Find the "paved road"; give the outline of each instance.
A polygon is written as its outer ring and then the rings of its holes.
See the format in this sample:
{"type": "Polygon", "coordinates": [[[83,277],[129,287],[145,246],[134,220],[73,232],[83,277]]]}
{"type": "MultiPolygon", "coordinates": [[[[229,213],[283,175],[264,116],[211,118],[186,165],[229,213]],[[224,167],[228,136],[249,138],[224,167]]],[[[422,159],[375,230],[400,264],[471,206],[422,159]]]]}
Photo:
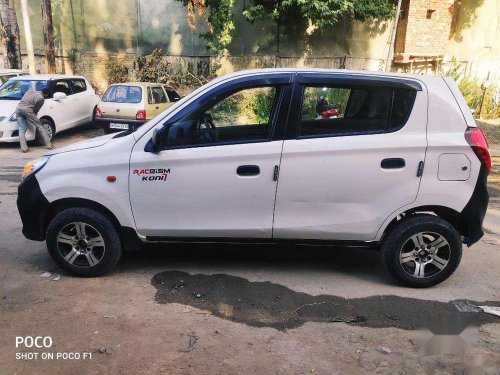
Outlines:
{"type": "MultiPolygon", "coordinates": [[[[397,286],[384,272],[377,253],[369,250],[314,247],[235,245],[184,245],[150,246],[141,253],[127,254],[112,275],[95,279],[76,278],[63,273],[47,255],[45,244],[25,240],[21,234],[21,223],[15,206],[16,190],[22,166],[29,160],[43,154],[44,150],[36,147],[28,154],[21,154],[14,145],[0,145],[0,338],[0,373],[88,373],[153,374],[159,372],[181,374],[202,373],[317,374],[346,373],[455,373],[474,361],[495,373],[500,366],[500,318],[482,313],[460,313],[451,301],[462,300],[499,305],[500,297],[500,211],[491,208],[486,221],[487,233],[482,241],[464,252],[462,264],[454,276],[444,283],[431,289],[410,289],[397,286]],[[464,349],[470,356],[437,354],[436,349],[424,355],[419,347],[416,328],[430,319],[441,319],[440,326],[460,325],[462,320],[479,328],[471,329],[467,341],[473,347],[464,349]],[[50,335],[56,346],[34,352],[91,353],[91,359],[67,360],[16,360],[15,336],[50,335]],[[43,272],[51,272],[51,277],[41,277],[43,272]]],[[[56,147],[97,135],[99,131],[78,129],[57,136],[56,147]]]]}

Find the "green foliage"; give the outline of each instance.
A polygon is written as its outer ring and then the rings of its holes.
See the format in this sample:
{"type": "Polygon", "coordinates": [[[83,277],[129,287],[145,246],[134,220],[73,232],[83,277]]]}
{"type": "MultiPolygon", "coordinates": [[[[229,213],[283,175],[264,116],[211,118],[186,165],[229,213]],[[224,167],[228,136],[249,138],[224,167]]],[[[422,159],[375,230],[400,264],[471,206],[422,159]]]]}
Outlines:
{"type": "Polygon", "coordinates": [[[489,87],[484,90],[479,81],[468,78],[465,78],[459,82],[458,86],[468,105],[474,112],[475,118],[479,114],[482,119],[495,119],[500,118],[500,104],[495,104],[493,99],[495,94],[500,88],[495,86],[489,87]],[[484,101],[482,105],[482,111],[481,108],[481,103],[483,100],[483,92],[484,94],[484,101]]]}
{"type": "MultiPolygon", "coordinates": [[[[334,25],[346,15],[360,21],[371,19],[385,20],[394,16],[396,0],[249,0],[248,4],[242,14],[247,21],[253,23],[259,20],[269,18],[275,22],[286,26],[292,29],[300,26],[302,35],[310,23],[320,31],[334,25]]],[[[231,33],[234,29],[234,25],[232,11],[235,0],[176,0],[183,3],[188,9],[188,19],[193,30],[196,13],[208,22],[210,31],[201,35],[206,41],[208,50],[220,55],[231,42],[232,38],[231,33]]]]}
{"type": "Polygon", "coordinates": [[[316,108],[319,96],[324,96],[330,106],[333,106],[340,111],[340,116],[344,115],[350,93],[350,89],[336,88],[328,88],[326,91],[322,88],[309,87],[305,89],[302,111],[302,116],[303,120],[313,120],[317,117],[316,108]]]}
{"type": "Polygon", "coordinates": [[[208,50],[217,54],[221,54],[232,39],[231,32],[234,28],[234,24],[232,14],[232,10],[235,0],[176,0],[183,3],[188,9],[188,18],[191,28],[195,29],[195,21],[196,13],[207,21],[209,28],[208,32],[201,34],[201,37],[206,40],[208,50]]]}
{"type": "Polygon", "coordinates": [[[254,89],[248,89],[237,93],[226,98],[213,107],[211,111],[216,126],[231,126],[241,124],[265,124],[269,122],[270,118],[271,109],[276,92],[275,88],[256,88],[254,89]]]}
{"type": "Polygon", "coordinates": [[[277,22],[286,23],[291,20],[287,17],[291,12],[298,11],[300,18],[308,20],[315,26],[320,29],[335,25],[345,14],[357,20],[364,21],[370,19],[378,19],[382,20],[394,17],[396,0],[270,0],[250,0],[249,4],[243,12],[243,16],[250,22],[254,22],[265,17],[269,17],[277,22]]]}

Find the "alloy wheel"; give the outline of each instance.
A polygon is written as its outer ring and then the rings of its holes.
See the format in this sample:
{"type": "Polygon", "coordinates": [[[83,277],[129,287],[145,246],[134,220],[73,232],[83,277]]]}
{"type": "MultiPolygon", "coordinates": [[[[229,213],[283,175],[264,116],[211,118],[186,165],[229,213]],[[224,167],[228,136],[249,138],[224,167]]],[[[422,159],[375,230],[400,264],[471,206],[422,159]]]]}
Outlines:
{"type": "Polygon", "coordinates": [[[91,225],[81,222],[74,222],[68,224],[61,229],[57,236],[57,247],[60,254],[65,261],[74,266],[82,268],[87,268],[94,267],[103,259],[105,251],[105,245],[104,240],[100,232],[91,225]]]}
{"type": "Polygon", "coordinates": [[[404,271],[413,277],[418,278],[426,278],[434,276],[443,271],[446,267],[451,257],[451,248],[447,240],[440,234],[432,232],[420,232],[413,235],[405,241],[399,253],[399,263],[404,271]]]}

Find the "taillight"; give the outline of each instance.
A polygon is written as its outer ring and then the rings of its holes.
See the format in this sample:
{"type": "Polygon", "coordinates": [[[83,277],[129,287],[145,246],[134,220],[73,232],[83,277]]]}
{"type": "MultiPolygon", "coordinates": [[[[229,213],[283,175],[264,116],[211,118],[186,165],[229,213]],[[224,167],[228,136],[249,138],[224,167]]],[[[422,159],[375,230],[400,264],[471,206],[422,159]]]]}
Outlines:
{"type": "Polygon", "coordinates": [[[139,110],[138,110],[136,114],[136,120],[146,120],[146,111],[143,109],[139,110]]]}
{"type": "Polygon", "coordinates": [[[468,128],[465,133],[465,137],[468,143],[471,147],[485,168],[488,174],[491,172],[491,158],[488,144],[487,140],[482,131],[478,128],[468,128]]]}
{"type": "Polygon", "coordinates": [[[96,109],[95,117],[97,117],[102,118],[103,116],[102,110],[101,110],[99,106],[97,106],[96,109]]]}

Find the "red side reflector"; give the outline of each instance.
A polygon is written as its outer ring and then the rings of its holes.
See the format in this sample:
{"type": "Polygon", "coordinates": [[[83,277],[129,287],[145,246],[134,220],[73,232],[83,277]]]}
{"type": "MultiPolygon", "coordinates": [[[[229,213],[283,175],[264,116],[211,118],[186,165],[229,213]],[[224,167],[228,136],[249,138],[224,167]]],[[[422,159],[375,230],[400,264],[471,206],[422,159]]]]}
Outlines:
{"type": "Polygon", "coordinates": [[[142,109],[143,110],[138,110],[136,114],[136,120],[146,120],[146,111],[142,109]]]}
{"type": "Polygon", "coordinates": [[[491,162],[491,157],[487,140],[482,131],[478,128],[468,128],[465,133],[465,138],[485,168],[488,174],[491,172],[492,165],[491,162]]]}
{"type": "Polygon", "coordinates": [[[107,176],[107,181],[110,182],[115,182],[116,180],[116,176],[107,176]]]}

